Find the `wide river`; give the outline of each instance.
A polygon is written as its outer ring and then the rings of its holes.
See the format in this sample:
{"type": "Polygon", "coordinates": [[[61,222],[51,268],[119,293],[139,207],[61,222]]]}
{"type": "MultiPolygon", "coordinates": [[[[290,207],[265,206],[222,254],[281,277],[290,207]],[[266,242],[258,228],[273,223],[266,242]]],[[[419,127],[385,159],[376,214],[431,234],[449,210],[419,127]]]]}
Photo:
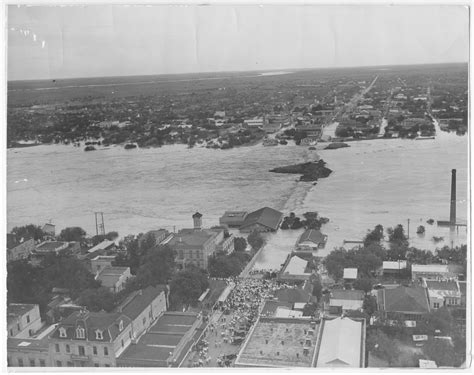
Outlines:
{"type": "MultiPolygon", "coordinates": [[[[410,218],[410,241],[413,246],[430,249],[446,245],[466,243],[467,236],[465,227],[452,234],[449,229],[426,224],[427,219],[446,220],[449,216],[451,169],[457,168],[457,216],[460,221],[467,222],[468,200],[467,190],[468,174],[468,137],[440,132],[435,140],[382,140],[351,142],[349,148],[334,150],[322,150],[325,144],[321,143],[316,151],[293,145],[270,147],[258,145],[227,150],[189,149],[182,145],[166,146],[161,148],[128,150],[118,147],[92,152],[84,152],[82,148],[60,145],[40,146],[7,150],[7,229],[30,223],[41,225],[51,220],[59,230],[69,226],[81,226],[91,235],[95,234],[94,212],[104,212],[105,231],[118,231],[121,236],[162,228],[170,230],[193,226],[191,216],[196,210],[203,214],[203,224],[208,227],[218,224],[218,219],[225,210],[253,210],[266,206],[298,214],[308,211],[317,211],[331,220],[321,230],[329,236],[324,255],[347,240],[359,240],[378,223],[386,227],[402,224],[406,228],[410,218]],[[316,184],[295,181],[300,176],[270,173],[269,169],[313,159],[317,153],[334,172],[327,178],[316,184]],[[422,224],[426,227],[425,236],[415,234],[417,226],[422,224]],[[435,244],[432,240],[433,236],[441,236],[445,241],[435,244]]],[[[278,268],[302,231],[279,231],[268,236],[268,243],[256,262],[256,268],[278,268]]]]}

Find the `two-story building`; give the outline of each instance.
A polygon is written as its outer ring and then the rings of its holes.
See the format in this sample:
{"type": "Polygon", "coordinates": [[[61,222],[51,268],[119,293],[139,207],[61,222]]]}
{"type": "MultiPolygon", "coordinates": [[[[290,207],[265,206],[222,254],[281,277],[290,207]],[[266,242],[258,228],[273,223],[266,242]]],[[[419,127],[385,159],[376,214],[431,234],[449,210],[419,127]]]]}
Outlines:
{"type": "Polygon", "coordinates": [[[132,340],[132,328],[131,319],[126,316],[122,313],[90,312],[82,310],[73,313],[68,317],[60,322],[57,327],[49,337],[50,352],[51,358],[51,366],[56,367],[116,367],[116,359],[130,344],[132,340]]]}
{"type": "Polygon", "coordinates": [[[226,238],[224,229],[214,228],[216,229],[202,229],[202,214],[197,212],[193,215],[194,229],[185,229],[179,230],[167,244],[177,253],[176,262],[183,270],[187,264],[193,264],[206,270],[208,266],[208,260],[215,252],[220,250],[227,251],[233,250],[233,242],[226,238]]]}
{"type": "Polygon", "coordinates": [[[33,336],[41,329],[43,325],[40,314],[39,305],[33,304],[28,304],[10,303],[7,308],[7,320],[8,336],[14,338],[28,338],[33,336]]]}
{"type": "Polygon", "coordinates": [[[461,293],[458,281],[454,280],[431,280],[423,279],[423,285],[427,288],[430,305],[431,309],[437,309],[444,306],[449,307],[461,307],[461,293]]]}
{"type": "Polygon", "coordinates": [[[133,292],[128,298],[117,307],[116,311],[125,315],[132,321],[132,339],[134,343],[153,323],[160,316],[167,311],[168,303],[168,290],[166,286],[148,286],[147,288],[133,292]]]}

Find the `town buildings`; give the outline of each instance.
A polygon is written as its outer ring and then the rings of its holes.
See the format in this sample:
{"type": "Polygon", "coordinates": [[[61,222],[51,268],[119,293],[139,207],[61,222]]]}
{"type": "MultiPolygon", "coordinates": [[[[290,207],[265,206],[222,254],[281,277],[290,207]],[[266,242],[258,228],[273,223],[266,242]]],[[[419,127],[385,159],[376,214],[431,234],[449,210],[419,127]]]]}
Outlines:
{"type": "Polygon", "coordinates": [[[32,253],[35,249],[35,242],[33,238],[25,240],[21,242],[17,241],[14,235],[9,234],[7,237],[7,262],[15,261],[23,259],[27,259],[32,253]]]}
{"type": "Polygon", "coordinates": [[[313,363],[313,367],[330,367],[361,368],[365,367],[365,359],[366,323],[365,319],[359,319],[344,317],[339,317],[334,319],[326,318],[322,320],[318,338],[318,349],[313,363]]]}
{"type": "Polygon", "coordinates": [[[314,229],[309,229],[304,231],[298,239],[296,243],[295,250],[297,252],[315,252],[319,250],[324,248],[327,240],[327,235],[322,234],[320,230],[314,229]]]}
{"type": "Polygon", "coordinates": [[[356,310],[361,311],[362,309],[364,297],[364,292],[359,290],[341,290],[332,290],[330,293],[330,307],[341,307],[342,312],[349,311],[354,311],[356,310]]]}
{"type": "Polygon", "coordinates": [[[265,207],[250,213],[246,216],[244,221],[240,227],[240,232],[254,232],[252,231],[263,232],[276,231],[279,227],[282,221],[283,217],[283,213],[268,207],[265,207]]]}
{"type": "Polygon", "coordinates": [[[407,320],[414,321],[421,320],[425,314],[430,313],[430,307],[428,299],[428,295],[426,289],[422,287],[410,287],[400,286],[398,287],[389,289],[385,288],[377,291],[377,305],[379,310],[384,318],[390,320],[407,320]]]}
{"type": "Polygon", "coordinates": [[[248,213],[245,211],[226,211],[222,217],[220,217],[219,221],[220,225],[229,227],[230,228],[239,227],[243,224],[248,213]]]}
{"type": "Polygon", "coordinates": [[[117,360],[117,365],[121,367],[161,367],[178,366],[183,356],[197,338],[196,334],[201,327],[202,323],[202,314],[183,312],[164,312],[158,319],[137,342],[132,344],[117,360]]]}
{"type": "Polygon", "coordinates": [[[219,228],[207,229],[202,229],[202,214],[197,212],[193,215],[194,229],[183,229],[174,234],[172,239],[167,243],[171,248],[177,252],[176,262],[183,270],[187,264],[192,264],[207,270],[209,257],[218,251],[229,252],[233,252],[233,236],[226,237],[224,229],[219,228]]]}
{"type": "Polygon", "coordinates": [[[14,338],[28,338],[33,336],[42,328],[43,324],[41,321],[39,305],[29,304],[9,303],[7,309],[7,322],[8,336],[14,338]]]}
{"type": "Polygon", "coordinates": [[[46,254],[53,253],[57,255],[64,251],[65,250],[69,247],[69,243],[67,242],[55,241],[46,241],[36,246],[35,252],[38,254],[46,254]]]}
{"type": "Polygon", "coordinates": [[[90,312],[82,310],[72,313],[70,316],[58,323],[57,327],[50,336],[49,343],[51,359],[51,363],[53,367],[112,367],[116,366],[116,359],[130,344],[132,340],[132,328],[131,319],[126,316],[122,313],[90,312]]]}
{"type": "Polygon", "coordinates": [[[309,280],[312,273],[309,261],[297,255],[292,255],[290,254],[287,259],[280,272],[277,279],[288,282],[295,281],[304,281],[309,280]]]}
{"type": "Polygon", "coordinates": [[[422,278],[431,279],[446,279],[454,276],[450,271],[448,265],[438,264],[420,265],[416,264],[412,264],[411,269],[412,276],[412,280],[421,280],[422,278]]]}
{"type": "Polygon", "coordinates": [[[109,289],[113,293],[117,293],[124,289],[126,283],[132,276],[129,267],[120,267],[108,266],[98,271],[95,279],[100,281],[103,286],[109,289]]]}
{"type": "Polygon", "coordinates": [[[458,280],[431,280],[423,279],[423,285],[428,291],[429,302],[432,309],[437,309],[441,307],[461,307],[461,293],[458,280]]]}
{"type": "Polygon", "coordinates": [[[235,363],[235,367],[275,367],[279,368],[294,367],[339,367],[356,368],[365,367],[365,338],[366,324],[365,319],[359,319],[343,317],[333,318],[324,318],[317,321],[305,318],[260,317],[250,331],[239,353],[235,363]]]}
{"type": "Polygon", "coordinates": [[[150,286],[146,288],[133,292],[117,307],[116,311],[123,314],[131,320],[132,328],[132,342],[135,342],[156,320],[159,317],[168,310],[168,288],[165,286],[150,286]]]}

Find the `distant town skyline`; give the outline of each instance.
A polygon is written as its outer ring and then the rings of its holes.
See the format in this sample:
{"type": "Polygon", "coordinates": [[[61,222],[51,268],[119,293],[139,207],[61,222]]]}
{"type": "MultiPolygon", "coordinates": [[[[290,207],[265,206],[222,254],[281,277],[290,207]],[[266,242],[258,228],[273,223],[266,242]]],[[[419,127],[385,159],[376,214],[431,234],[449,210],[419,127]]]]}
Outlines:
{"type": "Polygon", "coordinates": [[[140,6],[114,5],[54,6],[12,6],[8,7],[7,25],[8,29],[8,80],[49,79],[92,77],[247,71],[333,68],[467,62],[469,50],[469,13],[467,7],[459,5],[369,5],[365,6],[343,5],[330,6],[324,5],[246,5],[176,6],[162,5],[140,6]]]}

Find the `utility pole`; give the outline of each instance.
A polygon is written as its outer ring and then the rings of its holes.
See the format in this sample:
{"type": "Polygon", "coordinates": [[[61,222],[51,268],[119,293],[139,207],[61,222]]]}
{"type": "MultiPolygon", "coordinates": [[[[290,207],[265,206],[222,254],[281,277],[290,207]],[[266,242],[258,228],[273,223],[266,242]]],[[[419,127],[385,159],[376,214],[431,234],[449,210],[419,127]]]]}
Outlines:
{"type": "Polygon", "coordinates": [[[407,219],[408,223],[407,236],[408,240],[410,237],[410,219],[407,219]]]}

